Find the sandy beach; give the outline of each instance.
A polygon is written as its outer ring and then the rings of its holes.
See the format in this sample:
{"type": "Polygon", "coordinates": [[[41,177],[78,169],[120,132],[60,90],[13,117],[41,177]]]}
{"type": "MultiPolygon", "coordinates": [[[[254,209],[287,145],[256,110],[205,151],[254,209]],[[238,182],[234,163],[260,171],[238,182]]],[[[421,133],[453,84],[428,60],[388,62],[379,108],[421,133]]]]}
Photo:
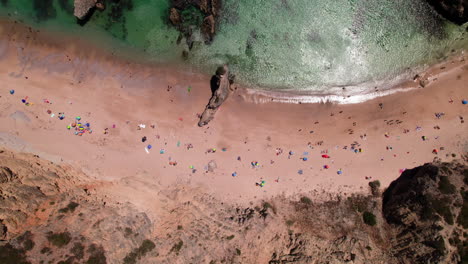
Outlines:
{"type": "Polygon", "coordinates": [[[218,111],[214,120],[207,127],[197,127],[198,117],[210,98],[209,76],[168,66],[143,65],[115,58],[112,54],[69,39],[54,42],[54,36],[26,28],[16,23],[2,22],[0,29],[0,145],[14,150],[32,153],[61,164],[68,164],[103,182],[134,182],[135,187],[119,191],[123,199],[134,199],[138,204],[139,188],[161,190],[169,186],[181,184],[199,188],[221,200],[241,204],[280,195],[293,196],[306,194],[316,200],[331,195],[347,195],[358,192],[368,192],[368,181],[379,180],[384,188],[405,170],[429,162],[436,158],[449,162],[468,152],[467,132],[468,105],[463,105],[461,100],[468,99],[468,64],[465,53],[455,54],[451,59],[420,74],[420,79],[402,84],[409,90],[357,104],[343,105],[327,103],[312,104],[252,103],[253,99],[239,88],[218,111]],[[75,136],[75,128],[66,129],[76,122],[89,123],[90,132],[75,136]],[[211,172],[208,167],[211,160],[217,166],[211,172]],[[424,88],[419,87],[420,80],[428,80],[424,88]]]}

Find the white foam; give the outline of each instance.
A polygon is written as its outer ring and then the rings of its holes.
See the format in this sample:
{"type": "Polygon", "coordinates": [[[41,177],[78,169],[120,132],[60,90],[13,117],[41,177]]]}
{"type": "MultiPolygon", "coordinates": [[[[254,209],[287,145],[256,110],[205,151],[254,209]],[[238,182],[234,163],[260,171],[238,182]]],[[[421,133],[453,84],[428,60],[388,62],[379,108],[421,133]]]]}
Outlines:
{"type": "Polygon", "coordinates": [[[396,88],[364,94],[352,95],[353,96],[332,95],[334,94],[326,95],[298,95],[283,93],[246,89],[248,96],[245,100],[257,103],[279,102],[281,103],[326,103],[349,104],[355,104],[360,103],[379,97],[385,96],[399,92],[408,92],[417,88],[396,88]]]}

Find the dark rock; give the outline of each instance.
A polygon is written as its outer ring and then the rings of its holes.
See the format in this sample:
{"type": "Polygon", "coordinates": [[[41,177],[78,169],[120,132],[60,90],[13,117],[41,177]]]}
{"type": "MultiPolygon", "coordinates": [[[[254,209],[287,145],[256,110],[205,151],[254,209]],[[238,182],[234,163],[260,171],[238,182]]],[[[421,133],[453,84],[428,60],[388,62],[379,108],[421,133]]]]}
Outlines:
{"type": "Polygon", "coordinates": [[[468,0],[427,0],[428,3],[433,6],[436,11],[442,16],[448,20],[454,23],[461,25],[468,22],[468,0]]]}
{"type": "Polygon", "coordinates": [[[205,43],[209,44],[210,43],[211,43],[214,37],[215,33],[215,20],[213,15],[211,15],[204,18],[201,30],[205,40],[205,43]]]}
{"type": "Polygon", "coordinates": [[[181,22],[181,18],[179,12],[176,8],[171,8],[170,10],[170,14],[169,18],[171,22],[174,26],[179,26],[181,22]]]}
{"type": "Polygon", "coordinates": [[[220,12],[219,11],[221,10],[222,6],[221,0],[211,0],[211,11],[210,13],[214,15],[216,17],[218,16],[220,12]]]}
{"type": "Polygon", "coordinates": [[[209,101],[209,102],[200,118],[199,124],[197,125],[201,127],[207,124],[213,119],[216,112],[221,105],[227,99],[230,94],[232,90],[230,85],[231,83],[229,73],[229,69],[227,65],[222,66],[217,69],[216,74],[212,79],[211,86],[213,94],[209,101]]]}
{"type": "Polygon", "coordinates": [[[205,13],[210,13],[209,6],[209,0],[200,0],[198,5],[199,5],[200,10],[205,13]]]}
{"type": "Polygon", "coordinates": [[[102,11],[105,10],[105,4],[103,0],[99,0],[95,3],[97,4],[95,5],[97,9],[102,11]]]}
{"type": "Polygon", "coordinates": [[[66,0],[59,0],[58,2],[61,9],[62,9],[66,12],[71,15],[73,15],[74,11],[74,9],[73,5],[70,1],[66,0]]]}
{"type": "Polygon", "coordinates": [[[16,264],[31,264],[29,263],[31,262],[27,261],[25,251],[21,249],[17,249],[13,247],[10,243],[6,243],[8,244],[2,245],[0,247],[0,263],[11,264],[15,263],[16,264]]]}
{"type": "Polygon", "coordinates": [[[33,7],[33,9],[35,13],[35,17],[38,22],[41,22],[56,17],[56,10],[54,6],[53,0],[34,0],[33,7]]]}

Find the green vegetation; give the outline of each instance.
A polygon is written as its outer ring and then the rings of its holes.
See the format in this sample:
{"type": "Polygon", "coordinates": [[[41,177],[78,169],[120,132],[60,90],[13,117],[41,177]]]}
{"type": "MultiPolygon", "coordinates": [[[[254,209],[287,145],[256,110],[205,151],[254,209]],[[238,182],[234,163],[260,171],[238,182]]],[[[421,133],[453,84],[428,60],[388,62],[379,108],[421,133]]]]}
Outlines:
{"type": "Polygon", "coordinates": [[[68,245],[71,240],[71,236],[70,233],[66,232],[60,233],[54,234],[56,233],[49,232],[49,233],[47,236],[48,241],[55,246],[60,247],[62,247],[68,245]]]}
{"type": "Polygon", "coordinates": [[[289,228],[291,226],[296,222],[294,220],[288,220],[287,219],[286,224],[289,228]]]}
{"type": "Polygon", "coordinates": [[[427,205],[423,207],[421,213],[421,220],[427,221],[430,220],[438,220],[439,218],[439,216],[435,214],[435,212],[431,205],[429,204],[425,204],[427,205]]]}
{"type": "Polygon", "coordinates": [[[182,225],[178,225],[177,228],[177,230],[183,230],[183,226],[182,225]]]}
{"type": "Polygon", "coordinates": [[[79,260],[81,260],[84,256],[84,246],[80,243],[76,242],[78,243],[75,243],[70,252],[79,260]]]}
{"type": "Polygon", "coordinates": [[[361,213],[368,210],[369,197],[368,196],[358,195],[353,195],[349,197],[348,197],[346,201],[348,205],[351,209],[361,213]]]}
{"type": "Polygon", "coordinates": [[[375,215],[370,212],[367,211],[363,213],[363,219],[364,223],[370,226],[375,226],[377,224],[376,217],[375,215]]]}
{"type": "Polygon", "coordinates": [[[51,252],[51,249],[49,247],[45,247],[41,249],[40,253],[43,254],[51,252]]]}
{"type": "Polygon", "coordinates": [[[5,264],[30,264],[30,262],[28,262],[26,258],[25,251],[20,249],[16,249],[10,244],[8,243],[0,247],[0,263],[5,264]]]}
{"type": "Polygon", "coordinates": [[[269,203],[268,202],[264,202],[263,204],[263,208],[266,210],[270,209],[272,210],[275,215],[276,213],[277,212],[275,207],[269,203]]]}
{"type": "Polygon", "coordinates": [[[59,209],[58,213],[66,213],[71,212],[72,214],[75,210],[77,206],[78,208],[79,204],[74,202],[70,202],[67,206],[67,207],[59,209]]]}
{"type": "Polygon", "coordinates": [[[193,6],[191,6],[182,10],[180,14],[182,19],[182,24],[184,28],[186,28],[192,25],[199,27],[200,27],[203,21],[204,15],[201,10],[193,6]]]}
{"type": "Polygon", "coordinates": [[[379,191],[380,185],[381,187],[380,181],[376,180],[374,181],[369,182],[369,187],[370,185],[372,195],[376,196],[377,195],[380,193],[380,189],[379,191]]]}
{"type": "Polygon", "coordinates": [[[142,242],[141,246],[135,249],[127,255],[124,259],[124,264],[135,264],[140,259],[155,248],[155,244],[150,240],[147,239],[142,242]]]}
{"type": "Polygon", "coordinates": [[[241,250],[238,248],[236,248],[236,251],[237,255],[241,255],[241,250]]]}
{"type": "Polygon", "coordinates": [[[126,238],[131,237],[129,236],[133,234],[133,233],[132,229],[128,227],[127,226],[124,230],[124,237],[126,238]]]}
{"type": "Polygon", "coordinates": [[[35,244],[31,239],[26,240],[23,244],[23,246],[24,250],[28,251],[32,249],[34,249],[32,248],[36,245],[35,244]]]}
{"type": "Polygon", "coordinates": [[[443,238],[439,236],[439,237],[432,241],[428,241],[422,242],[428,246],[433,248],[437,250],[441,253],[445,253],[446,249],[445,244],[443,238]]]}
{"type": "Polygon", "coordinates": [[[86,260],[86,264],[107,264],[106,258],[104,253],[105,253],[103,248],[101,247],[103,246],[98,246],[94,244],[93,244],[89,247],[88,252],[90,255],[87,261],[86,260]]]}
{"type": "Polygon", "coordinates": [[[170,251],[171,252],[175,252],[176,254],[177,255],[178,255],[180,251],[183,246],[183,242],[181,239],[178,243],[174,244],[174,245],[170,251]]]}
{"type": "Polygon", "coordinates": [[[440,215],[441,215],[448,224],[453,225],[454,221],[452,213],[450,207],[451,203],[449,199],[450,198],[444,198],[442,199],[430,199],[433,209],[440,215]]]}
{"type": "Polygon", "coordinates": [[[310,205],[312,204],[312,200],[309,198],[305,196],[304,196],[300,198],[300,202],[305,204],[310,205]]]}
{"type": "Polygon", "coordinates": [[[231,235],[225,238],[228,240],[232,240],[235,236],[233,235],[231,235]]]}
{"type": "Polygon", "coordinates": [[[456,187],[452,184],[450,182],[449,178],[446,176],[442,176],[439,178],[439,182],[438,187],[440,191],[444,194],[454,194],[456,191],[456,187]]]}
{"type": "Polygon", "coordinates": [[[21,244],[22,244],[24,250],[27,251],[28,251],[34,248],[35,244],[32,239],[33,239],[33,236],[31,232],[30,231],[26,231],[26,232],[17,238],[18,243],[21,244]]]}

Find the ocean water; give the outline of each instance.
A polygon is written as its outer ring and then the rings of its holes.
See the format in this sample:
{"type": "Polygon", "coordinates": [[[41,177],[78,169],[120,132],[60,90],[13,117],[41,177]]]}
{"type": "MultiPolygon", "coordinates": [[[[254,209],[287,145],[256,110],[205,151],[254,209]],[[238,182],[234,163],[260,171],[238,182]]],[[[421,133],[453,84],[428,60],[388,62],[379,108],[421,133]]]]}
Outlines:
{"type": "Polygon", "coordinates": [[[195,32],[196,42],[186,61],[181,58],[182,51],[188,50],[184,40],[177,44],[178,32],[168,24],[169,0],[120,0],[120,5],[109,3],[104,13],[96,10],[88,23],[83,26],[78,25],[73,15],[73,0],[0,0],[0,16],[21,19],[24,23],[37,27],[69,33],[93,40],[101,40],[102,45],[110,45],[115,49],[141,52],[145,60],[162,63],[170,61],[187,65],[210,74],[219,65],[228,63],[236,77],[236,81],[255,90],[321,95],[336,95],[345,87],[349,95],[361,95],[373,92],[376,86],[383,90],[388,86],[423,69],[428,65],[444,58],[452,51],[468,48],[467,25],[457,26],[442,19],[436,15],[424,0],[225,0],[217,34],[211,46],[203,44],[200,35],[195,32]]]}

